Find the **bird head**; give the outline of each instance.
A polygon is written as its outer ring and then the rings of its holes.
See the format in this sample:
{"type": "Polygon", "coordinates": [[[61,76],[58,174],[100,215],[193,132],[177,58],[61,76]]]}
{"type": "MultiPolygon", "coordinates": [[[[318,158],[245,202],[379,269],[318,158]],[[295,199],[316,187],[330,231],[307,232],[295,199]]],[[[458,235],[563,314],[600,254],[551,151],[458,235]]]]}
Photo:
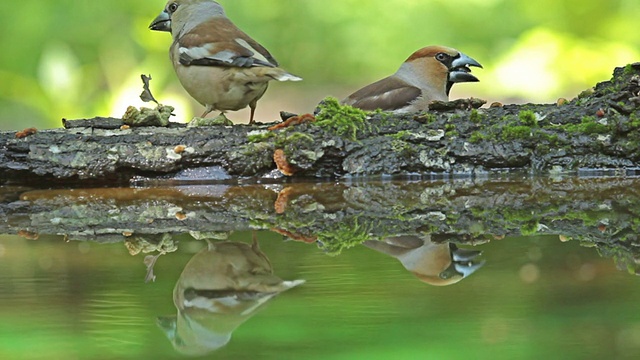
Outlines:
{"type": "Polygon", "coordinates": [[[480,63],[455,49],[441,46],[428,46],[413,53],[405,62],[419,69],[426,79],[440,83],[444,86],[447,97],[454,83],[463,82],[475,82],[479,81],[471,72],[470,67],[483,67],[480,63]]]}
{"type": "Polygon", "coordinates": [[[159,31],[174,32],[182,33],[187,31],[201,23],[215,16],[225,16],[222,6],[215,1],[209,0],[169,0],[165,6],[164,10],[155,18],[149,26],[151,30],[159,31]]]}
{"type": "Polygon", "coordinates": [[[481,251],[458,248],[455,244],[448,242],[433,242],[429,233],[419,235],[405,235],[389,237],[379,240],[367,240],[362,244],[368,247],[380,252],[398,259],[406,269],[412,273],[420,280],[430,285],[443,286],[454,284],[470,275],[484,265],[484,261],[476,259],[481,255],[481,251]]]}
{"type": "Polygon", "coordinates": [[[429,284],[437,286],[445,286],[454,284],[472,274],[477,270],[484,265],[485,261],[479,261],[475,259],[481,254],[481,251],[461,249],[452,243],[442,243],[434,246],[431,250],[430,256],[425,256],[425,259],[431,259],[427,267],[423,264],[413,269],[413,273],[422,281],[429,284]]]}

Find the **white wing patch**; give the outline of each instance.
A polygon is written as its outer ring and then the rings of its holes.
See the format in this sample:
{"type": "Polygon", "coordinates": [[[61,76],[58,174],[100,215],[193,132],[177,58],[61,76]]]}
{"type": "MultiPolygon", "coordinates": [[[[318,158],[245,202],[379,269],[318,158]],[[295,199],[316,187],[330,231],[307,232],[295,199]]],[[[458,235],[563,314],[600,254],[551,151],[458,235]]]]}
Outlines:
{"type": "Polygon", "coordinates": [[[184,47],[180,47],[179,50],[180,55],[185,55],[190,58],[193,59],[200,59],[208,57],[212,55],[211,51],[210,50],[210,44],[200,47],[194,47],[188,48],[184,47]]]}
{"type": "Polygon", "coordinates": [[[180,47],[179,50],[180,55],[187,57],[192,60],[205,59],[211,59],[216,60],[227,63],[232,63],[237,55],[235,52],[231,51],[225,50],[218,52],[212,52],[215,48],[215,44],[206,44],[205,46],[199,47],[194,47],[188,48],[184,47],[180,47]]]}
{"type": "Polygon", "coordinates": [[[253,53],[253,57],[258,60],[271,65],[271,61],[270,61],[264,56],[250,45],[249,43],[242,39],[236,37],[235,41],[241,46],[245,48],[253,53]]]}

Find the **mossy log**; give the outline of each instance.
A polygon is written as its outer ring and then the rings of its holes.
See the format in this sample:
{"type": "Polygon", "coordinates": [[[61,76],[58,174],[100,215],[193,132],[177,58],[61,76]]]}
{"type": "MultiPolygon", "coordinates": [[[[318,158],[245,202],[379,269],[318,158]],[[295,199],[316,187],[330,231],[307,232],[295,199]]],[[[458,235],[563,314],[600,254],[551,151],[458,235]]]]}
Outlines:
{"type": "Polygon", "coordinates": [[[182,234],[189,233],[196,238],[224,237],[225,232],[248,230],[268,230],[277,232],[295,240],[316,244],[331,255],[366,241],[407,234],[429,234],[434,242],[451,242],[468,245],[523,235],[549,235],[552,241],[577,241],[586,246],[597,247],[602,254],[616,257],[620,263],[635,269],[640,268],[640,178],[581,178],[575,177],[503,179],[474,179],[439,181],[402,181],[311,183],[231,186],[225,185],[109,189],[57,190],[0,189],[0,216],[6,220],[0,223],[0,234],[18,234],[32,239],[45,235],[63,235],[70,240],[87,240],[103,242],[124,242],[132,246],[143,243],[148,248],[173,246],[182,234]]]}
{"type": "Polygon", "coordinates": [[[331,100],[320,106],[317,120],[275,130],[266,130],[273,124],[189,127],[175,124],[165,127],[123,127],[122,119],[94,119],[65,122],[66,128],[60,129],[0,133],[0,180],[5,183],[43,182],[49,184],[53,181],[75,184],[125,184],[135,179],[215,180],[314,178],[393,175],[442,176],[471,176],[518,170],[531,174],[574,173],[584,169],[597,171],[634,172],[640,168],[640,62],[615,69],[613,79],[598,84],[571,101],[560,101],[556,104],[507,105],[478,108],[479,102],[475,99],[433,104],[429,112],[406,115],[395,115],[379,112],[367,114],[355,109],[340,106],[331,100]]]}

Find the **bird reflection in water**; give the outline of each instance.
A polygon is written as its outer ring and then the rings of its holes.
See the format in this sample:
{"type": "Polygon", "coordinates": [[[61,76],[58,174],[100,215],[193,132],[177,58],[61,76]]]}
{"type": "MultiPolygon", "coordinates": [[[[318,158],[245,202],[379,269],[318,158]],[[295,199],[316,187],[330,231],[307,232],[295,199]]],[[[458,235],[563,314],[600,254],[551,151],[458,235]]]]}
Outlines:
{"type": "Polygon", "coordinates": [[[158,318],[158,323],[179,353],[191,355],[203,355],[225,346],[230,340],[234,330],[250,318],[271,299],[282,292],[304,283],[304,280],[285,281],[273,274],[271,262],[260,249],[254,233],[252,244],[228,241],[220,242],[208,242],[208,246],[195,255],[185,267],[174,289],[173,298],[177,311],[177,316],[164,316],[158,318]]]}
{"type": "Polygon", "coordinates": [[[478,261],[477,257],[481,254],[481,251],[458,248],[455,244],[446,242],[438,243],[433,242],[430,235],[408,235],[389,237],[379,240],[367,240],[363,242],[365,246],[387,255],[391,256],[399,260],[405,268],[425,283],[438,286],[444,286],[454,284],[478,270],[483,265],[485,261],[478,261]]]}

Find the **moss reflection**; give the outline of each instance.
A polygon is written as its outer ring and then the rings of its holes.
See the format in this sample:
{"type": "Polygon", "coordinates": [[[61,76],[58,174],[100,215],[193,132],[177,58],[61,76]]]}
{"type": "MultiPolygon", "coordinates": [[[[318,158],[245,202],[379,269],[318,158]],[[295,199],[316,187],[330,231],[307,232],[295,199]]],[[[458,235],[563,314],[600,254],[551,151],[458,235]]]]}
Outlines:
{"type": "Polygon", "coordinates": [[[596,247],[602,255],[614,258],[620,267],[634,274],[640,270],[640,190],[640,178],[628,177],[593,178],[563,177],[559,175],[550,178],[506,178],[493,180],[473,179],[432,181],[422,180],[356,181],[358,179],[316,183],[260,184],[234,185],[228,184],[146,188],[46,190],[25,191],[18,189],[0,190],[4,200],[0,205],[0,212],[8,220],[0,223],[0,231],[33,239],[42,234],[66,234],[70,239],[103,242],[125,241],[132,249],[156,249],[160,252],[170,250],[175,244],[163,244],[157,234],[210,233],[218,232],[268,229],[295,240],[315,244],[328,255],[336,255],[369,240],[373,241],[410,234],[428,234],[435,243],[453,242],[462,246],[525,235],[554,235],[564,241],[578,242],[583,246],[596,247]],[[134,243],[138,237],[151,239],[153,244],[134,243]]]}

